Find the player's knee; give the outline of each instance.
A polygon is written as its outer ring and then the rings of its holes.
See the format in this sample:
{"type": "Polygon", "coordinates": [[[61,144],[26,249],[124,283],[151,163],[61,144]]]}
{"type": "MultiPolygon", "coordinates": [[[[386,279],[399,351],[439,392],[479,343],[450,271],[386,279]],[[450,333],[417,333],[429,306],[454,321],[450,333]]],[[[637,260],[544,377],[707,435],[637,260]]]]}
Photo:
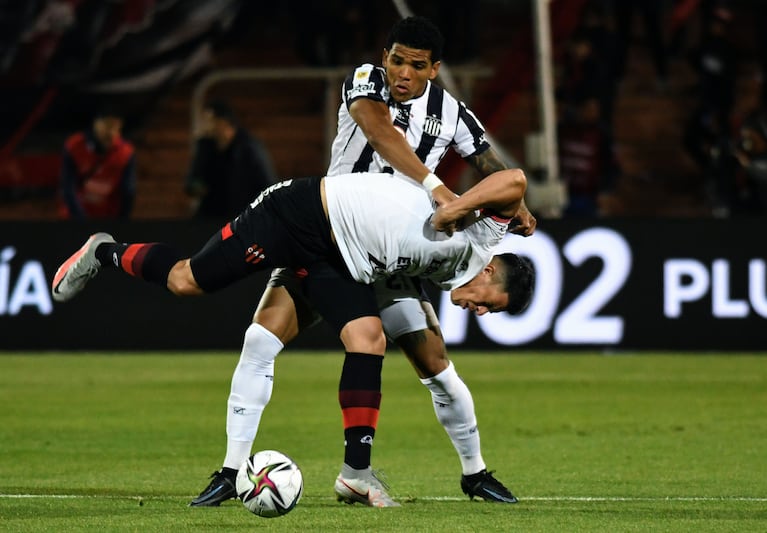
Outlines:
{"type": "Polygon", "coordinates": [[[175,264],[168,275],[167,286],[168,290],[174,294],[180,296],[193,296],[203,294],[203,292],[195,280],[188,260],[182,260],[175,264]]]}
{"type": "Polygon", "coordinates": [[[395,341],[408,358],[420,377],[431,377],[438,374],[447,368],[449,363],[444,342],[441,336],[436,334],[433,330],[427,329],[408,333],[399,336],[395,341]]]}
{"type": "Polygon", "coordinates": [[[341,332],[341,340],[347,352],[353,352],[381,355],[385,354],[386,340],[381,323],[380,318],[375,316],[366,316],[351,321],[344,326],[341,332]]]}
{"type": "Polygon", "coordinates": [[[299,327],[296,310],[289,292],[283,288],[268,288],[261,300],[253,318],[253,323],[261,326],[277,337],[283,344],[287,344],[297,336],[299,332],[299,327]]]}

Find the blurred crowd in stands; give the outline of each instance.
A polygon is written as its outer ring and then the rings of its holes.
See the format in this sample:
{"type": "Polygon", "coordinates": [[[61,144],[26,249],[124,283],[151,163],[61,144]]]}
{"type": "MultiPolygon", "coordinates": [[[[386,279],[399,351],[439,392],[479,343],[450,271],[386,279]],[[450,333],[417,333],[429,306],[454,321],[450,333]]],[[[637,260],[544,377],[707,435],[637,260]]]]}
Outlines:
{"type": "Polygon", "coordinates": [[[735,20],[736,13],[730,0],[590,0],[585,3],[580,22],[568,41],[562,60],[558,64],[557,98],[559,117],[560,172],[568,187],[570,198],[565,214],[588,216],[600,215],[602,201],[614,188],[621,173],[614,137],[616,99],[621,97],[621,86],[627,75],[627,58],[634,44],[645,44],[653,66],[655,92],[661,97],[673,91],[692,102],[692,111],[683,126],[683,157],[688,157],[695,163],[705,195],[704,206],[714,217],[734,214],[767,213],[767,129],[765,125],[767,98],[767,36],[764,10],[754,9],[753,20],[735,20]],[[753,31],[753,43],[759,71],[743,74],[738,61],[745,52],[733,36],[733,29],[753,31]],[[739,76],[753,76],[761,86],[757,99],[750,108],[735,113],[739,76]],[[689,86],[673,86],[678,69],[693,73],[689,86]],[[633,22],[634,15],[640,15],[640,25],[633,22]]]}
{"type": "MultiPolygon", "coordinates": [[[[295,1],[288,8],[238,0],[158,2],[154,0],[99,2],[92,0],[38,0],[0,5],[0,87],[2,99],[19,103],[0,112],[0,210],[35,191],[50,191],[54,164],[57,209],[61,218],[130,217],[137,183],[136,158],[141,158],[141,144],[123,138],[139,137],[164,96],[191,73],[215,66],[216,49],[244,44],[255,31],[276,31],[264,23],[280,9],[289,9],[292,26],[286,41],[300,65],[326,67],[380,60],[381,33],[396,15],[390,3],[361,0],[295,1]],[[47,130],[39,144],[55,154],[30,156],[22,148],[31,131],[47,130]],[[113,98],[128,104],[118,113],[94,112],[113,98]],[[100,209],[88,204],[101,193],[104,204],[100,209]],[[129,86],[134,98],[119,94],[129,86]],[[111,129],[112,140],[100,130],[111,129]],[[56,108],[53,101],[69,102],[56,108]],[[67,100],[75,92],[80,99],[67,100]]],[[[556,96],[558,119],[559,173],[570,194],[563,216],[599,217],[622,214],[608,206],[627,175],[615,126],[622,118],[617,110],[633,72],[631,58],[646,57],[654,78],[645,87],[659,99],[682,99],[691,111],[679,128],[678,158],[688,160],[696,179],[685,183],[703,191],[699,213],[720,216],[767,213],[767,11],[758,0],[553,0],[552,10],[566,5],[579,14],[566,40],[555,43],[556,96]],[[757,96],[744,108],[743,86],[758,85],[757,96]],[[749,72],[744,64],[757,66],[749,72]]],[[[220,101],[207,106],[207,132],[198,132],[178,192],[191,198],[189,216],[220,216],[237,208],[236,196],[250,196],[277,178],[274,162],[265,145],[220,101]]],[[[445,62],[453,66],[487,64],[483,38],[492,1],[413,2],[411,8],[435,20],[446,36],[445,62]]]]}

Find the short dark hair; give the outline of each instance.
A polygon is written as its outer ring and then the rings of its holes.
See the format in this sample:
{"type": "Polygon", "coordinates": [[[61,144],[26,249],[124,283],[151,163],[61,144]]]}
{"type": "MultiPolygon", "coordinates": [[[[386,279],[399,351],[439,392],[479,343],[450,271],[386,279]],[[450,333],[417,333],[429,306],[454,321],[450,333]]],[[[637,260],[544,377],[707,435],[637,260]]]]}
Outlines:
{"type": "Polygon", "coordinates": [[[126,115],[124,108],[117,103],[109,101],[110,102],[103,102],[98,105],[94,111],[93,116],[94,120],[106,118],[113,118],[124,119],[126,115]]]}
{"type": "Polygon", "coordinates": [[[431,62],[435,63],[441,60],[444,44],[444,39],[439,29],[428,18],[417,16],[404,18],[396,23],[391,29],[387,39],[386,49],[390,51],[395,42],[396,43],[412,48],[422,50],[429,50],[431,53],[431,62]]]}
{"type": "Polygon", "coordinates": [[[204,105],[203,109],[211,111],[214,117],[227,121],[233,125],[237,125],[237,120],[234,112],[229,104],[222,100],[213,100],[204,105]]]}
{"type": "Polygon", "coordinates": [[[522,257],[512,253],[505,253],[497,256],[503,263],[505,267],[505,290],[509,296],[509,302],[505,310],[511,314],[518,314],[523,312],[529,305],[532,298],[535,282],[535,273],[532,262],[528,258],[522,257]]]}

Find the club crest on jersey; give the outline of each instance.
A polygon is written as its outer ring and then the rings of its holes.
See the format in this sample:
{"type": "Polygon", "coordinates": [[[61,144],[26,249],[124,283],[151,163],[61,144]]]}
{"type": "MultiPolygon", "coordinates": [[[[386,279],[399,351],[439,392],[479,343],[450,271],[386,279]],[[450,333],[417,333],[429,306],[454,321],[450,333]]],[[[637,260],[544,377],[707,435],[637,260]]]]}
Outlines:
{"type": "Polygon", "coordinates": [[[441,131],[442,121],[438,117],[434,116],[426,116],[424,121],[423,130],[426,134],[436,137],[438,137],[441,131]]]}
{"type": "Polygon", "coordinates": [[[405,124],[409,123],[409,116],[410,106],[398,106],[396,110],[396,114],[395,121],[399,121],[405,124]]]}
{"type": "Polygon", "coordinates": [[[263,248],[258,245],[254,243],[254,244],[248,247],[245,253],[245,261],[251,264],[257,264],[261,262],[265,258],[265,254],[263,252],[263,248]]]}

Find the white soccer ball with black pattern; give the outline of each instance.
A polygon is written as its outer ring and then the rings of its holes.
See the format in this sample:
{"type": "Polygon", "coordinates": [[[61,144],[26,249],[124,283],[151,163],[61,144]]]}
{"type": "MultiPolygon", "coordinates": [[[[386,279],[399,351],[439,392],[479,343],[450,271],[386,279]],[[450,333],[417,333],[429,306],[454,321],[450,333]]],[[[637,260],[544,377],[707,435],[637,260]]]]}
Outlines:
{"type": "Polygon", "coordinates": [[[301,471],[296,463],[290,458],[281,452],[273,450],[264,450],[251,455],[239,470],[236,479],[236,490],[239,498],[247,509],[258,516],[269,518],[281,516],[291,511],[300,500],[303,489],[303,479],[301,471]]]}

